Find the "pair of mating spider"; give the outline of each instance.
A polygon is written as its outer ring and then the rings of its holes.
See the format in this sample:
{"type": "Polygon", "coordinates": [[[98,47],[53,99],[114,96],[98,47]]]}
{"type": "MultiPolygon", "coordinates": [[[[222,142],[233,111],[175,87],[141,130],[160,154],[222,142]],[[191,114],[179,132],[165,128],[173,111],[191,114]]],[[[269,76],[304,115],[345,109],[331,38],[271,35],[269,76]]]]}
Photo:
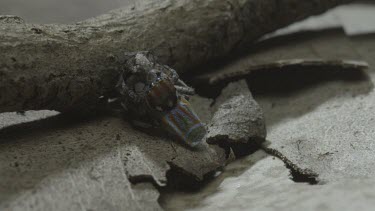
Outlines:
{"type": "Polygon", "coordinates": [[[199,118],[193,110],[188,101],[190,96],[194,94],[194,90],[183,82],[179,77],[176,71],[165,65],[158,64],[154,56],[148,52],[140,52],[134,53],[126,54],[126,62],[118,83],[116,87],[120,95],[119,99],[123,108],[132,116],[133,122],[142,127],[150,127],[157,126],[166,129],[172,135],[183,141],[189,145],[194,146],[201,142],[206,132],[205,128],[199,118]]]}

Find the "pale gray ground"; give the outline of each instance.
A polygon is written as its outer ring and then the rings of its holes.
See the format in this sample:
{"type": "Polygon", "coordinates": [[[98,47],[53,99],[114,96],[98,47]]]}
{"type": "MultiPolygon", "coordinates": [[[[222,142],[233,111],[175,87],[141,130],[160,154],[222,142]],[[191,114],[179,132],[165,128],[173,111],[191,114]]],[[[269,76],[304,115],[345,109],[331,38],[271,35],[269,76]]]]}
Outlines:
{"type": "MultiPolygon", "coordinates": [[[[328,81],[316,82],[312,83],[308,79],[297,90],[281,91],[276,95],[264,95],[256,98],[265,111],[268,133],[269,147],[276,149],[302,168],[308,168],[319,174],[318,180],[324,182],[332,182],[342,178],[366,178],[375,176],[374,160],[375,142],[375,94],[373,90],[373,86],[375,79],[374,69],[375,65],[374,55],[375,51],[375,37],[370,35],[351,39],[347,38],[340,32],[331,32],[314,36],[307,36],[299,42],[294,40],[295,45],[282,44],[274,46],[271,54],[275,57],[285,57],[285,52],[288,51],[288,57],[294,56],[305,57],[347,58],[365,60],[371,65],[367,72],[368,78],[352,75],[346,78],[332,78],[328,81]],[[306,49],[301,46],[308,46],[306,49]]],[[[293,84],[293,80],[305,80],[301,78],[295,78],[291,77],[289,82],[293,84]]]]}
{"type": "MultiPolygon", "coordinates": [[[[262,210],[371,210],[375,205],[374,176],[375,96],[373,85],[375,78],[375,36],[358,37],[351,39],[346,38],[341,32],[335,31],[327,33],[307,35],[284,42],[243,58],[231,68],[245,66],[250,63],[259,63],[281,59],[314,57],[325,58],[356,59],[366,60],[371,66],[368,72],[369,78],[362,78],[355,80],[346,80],[337,75],[328,79],[321,72],[322,80],[310,80],[302,73],[297,76],[289,75],[284,84],[299,82],[297,88],[273,90],[256,95],[255,98],[264,110],[266,116],[269,147],[277,149],[293,162],[304,168],[308,168],[319,174],[318,179],[326,183],[322,185],[311,185],[295,183],[289,179],[289,171],[280,160],[267,155],[260,151],[228,166],[225,172],[198,194],[181,194],[165,199],[164,204],[166,208],[178,210],[184,207],[192,207],[196,210],[214,210],[218,208],[225,210],[240,210],[245,209],[262,210]]],[[[48,133],[42,142],[31,143],[26,141],[22,145],[24,150],[36,149],[34,157],[45,160],[48,165],[44,167],[50,172],[55,172],[58,177],[50,176],[43,181],[45,171],[41,171],[37,178],[30,184],[22,184],[20,189],[6,197],[14,199],[12,203],[19,203],[19,207],[35,205],[42,199],[30,199],[30,191],[26,190],[37,183],[37,192],[61,193],[68,189],[75,189],[71,197],[79,199],[81,195],[93,194],[92,202],[118,199],[119,195],[126,194],[123,190],[131,185],[121,171],[121,164],[111,162],[118,154],[110,149],[104,152],[90,151],[92,144],[104,144],[99,141],[78,146],[74,146],[75,142],[72,138],[72,148],[64,152],[58,146],[58,142],[51,140],[51,144],[56,145],[54,151],[47,152],[43,151],[43,142],[48,142],[48,133]],[[69,164],[82,156],[91,157],[94,153],[96,158],[81,168],[69,164]],[[70,168],[61,172],[53,168],[53,162],[60,162],[70,168]],[[92,191],[86,192],[76,186],[85,187],[87,180],[92,186],[92,191]],[[110,189],[103,189],[101,184],[94,181],[109,182],[110,189]],[[110,172],[111,182],[107,180],[110,172]],[[85,155],[80,154],[87,151],[85,155]],[[97,175],[103,177],[98,179],[97,175]]],[[[133,197],[148,195],[151,204],[159,194],[151,187],[141,187],[142,191],[134,193],[133,197]]],[[[10,123],[8,118],[13,118],[14,114],[6,114],[8,119],[1,115],[0,123],[2,127],[10,123]]],[[[88,202],[77,200],[76,209],[82,209],[88,202]]],[[[10,163],[6,165],[26,165],[32,161],[26,159],[23,163],[10,163]]],[[[28,121],[34,118],[31,114],[18,118],[28,121]]],[[[43,112],[35,115],[35,118],[46,115],[43,112]]],[[[116,202],[123,206],[129,206],[123,201],[116,202]]],[[[0,153],[4,156],[12,154],[8,151],[0,153]]],[[[31,176],[18,172],[21,177],[31,176]]],[[[278,79],[268,82],[272,85],[278,79]]],[[[49,207],[54,210],[59,207],[49,207]]],[[[102,207],[109,209],[117,207],[102,207]]],[[[47,198],[46,194],[39,194],[47,198]]],[[[40,168],[34,164],[35,169],[40,168]]]]}
{"type": "Polygon", "coordinates": [[[317,210],[341,210],[345,211],[354,210],[371,210],[375,206],[374,193],[374,178],[360,179],[352,179],[336,181],[325,185],[317,185],[313,186],[302,183],[295,183],[289,179],[289,170],[285,168],[284,163],[274,157],[268,155],[261,150],[249,156],[234,162],[225,169],[224,173],[202,191],[194,195],[182,194],[175,198],[174,204],[170,202],[167,208],[171,210],[179,210],[178,206],[173,205],[189,207],[196,205],[196,201],[203,200],[198,207],[189,210],[272,210],[304,210],[308,211],[317,210]]]}

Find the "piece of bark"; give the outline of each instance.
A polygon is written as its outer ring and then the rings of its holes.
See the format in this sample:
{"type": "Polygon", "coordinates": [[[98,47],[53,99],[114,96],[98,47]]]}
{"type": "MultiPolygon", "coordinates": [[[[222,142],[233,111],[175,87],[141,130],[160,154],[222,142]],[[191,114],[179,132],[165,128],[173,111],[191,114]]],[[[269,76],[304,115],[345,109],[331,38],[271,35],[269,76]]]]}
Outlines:
{"type": "Polygon", "coordinates": [[[196,78],[197,83],[214,85],[222,83],[226,83],[238,80],[249,77],[253,74],[261,72],[280,71],[297,70],[302,71],[308,69],[320,69],[327,70],[325,69],[336,70],[363,70],[369,67],[366,61],[344,60],[315,59],[290,59],[288,60],[283,60],[275,61],[270,63],[260,64],[255,65],[249,64],[249,66],[242,69],[237,70],[233,68],[223,68],[223,71],[203,75],[196,78]]]}
{"type": "Polygon", "coordinates": [[[223,149],[203,144],[199,149],[193,150],[169,139],[146,134],[131,127],[128,123],[117,117],[98,117],[92,120],[86,120],[79,123],[74,119],[70,119],[65,116],[60,115],[36,122],[28,123],[3,128],[0,132],[0,209],[15,210],[74,210],[79,209],[108,210],[160,210],[157,200],[158,192],[151,186],[144,187],[143,183],[152,183],[158,186],[163,186],[170,182],[184,182],[185,179],[194,182],[202,181],[204,177],[226,164],[226,155],[223,149]],[[169,174],[180,176],[170,178],[169,174]]]}
{"type": "Polygon", "coordinates": [[[370,70],[364,71],[338,71],[331,77],[327,71],[312,70],[319,75],[315,79],[304,71],[298,75],[295,71],[287,77],[276,77],[265,82],[270,86],[276,83],[285,86],[293,84],[300,84],[291,89],[268,90],[257,95],[257,101],[264,110],[267,124],[267,138],[268,142],[264,143],[265,147],[275,151],[271,153],[288,160],[289,165],[296,171],[321,183],[330,183],[345,179],[371,177],[375,176],[374,165],[374,155],[375,147],[372,140],[375,135],[375,131],[369,128],[375,128],[373,115],[375,111],[374,102],[375,97],[374,90],[375,41],[374,36],[359,37],[355,39],[348,38],[340,29],[315,33],[311,33],[300,35],[290,35],[282,39],[270,40],[271,48],[266,47],[241,59],[242,64],[255,60],[264,63],[275,60],[295,58],[299,56],[304,58],[351,59],[359,61],[368,61],[370,70]]]}
{"type": "Polygon", "coordinates": [[[307,1],[285,0],[280,2],[271,0],[224,0],[202,1],[178,0],[180,1],[159,1],[153,4],[131,10],[127,9],[119,9],[89,20],[70,25],[56,24],[41,25],[24,23],[21,18],[13,16],[0,17],[0,112],[23,110],[39,110],[44,109],[62,111],[77,109],[86,109],[98,106],[100,97],[113,89],[119,72],[122,68],[124,52],[146,50],[152,51],[160,58],[160,62],[171,66],[181,72],[213,59],[224,56],[239,46],[245,46],[251,43],[264,34],[311,15],[323,12],[330,8],[342,3],[349,2],[348,0],[324,0],[307,1]]]}
{"type": "Polygon", "coordinates": [[[256,103],[251,97],[251,95],[239,95],[231,98],[220,106],[218,111],[215,114],[209,127],[208,136],[208,143],[212,144],[221,141],[232,143],[247,143],[250,139],[250,137],[259,138],[264,138],[265,127],[263,123],[263,118],[259,117],[258,113],[262,115],[262,113],[259,107],[256,103]],[[256,129],[259,127],[261,130],[256,129]]]}
{"type": "Polygon", "coordinates": [[[263,112],[256,101],[253,98],[244,79],[242,81],[231,83],[224,89],[222,91],[221,95],[216,99],[215,106],[217,111],[215,113],[208,128],[207,138],[207,142],[211,144],[223,144],[227,145],[248,144],[251,142],[261,142],[265,140],[266,135],[266,131],[263,112]]]}

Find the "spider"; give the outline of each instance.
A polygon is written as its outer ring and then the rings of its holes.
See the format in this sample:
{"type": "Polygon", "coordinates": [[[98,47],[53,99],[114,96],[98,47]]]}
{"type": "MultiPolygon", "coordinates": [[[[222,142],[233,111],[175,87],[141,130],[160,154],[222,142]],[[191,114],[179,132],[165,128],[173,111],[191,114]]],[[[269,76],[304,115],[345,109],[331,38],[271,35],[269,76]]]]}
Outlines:
{"type": "Polygon", "coordinates": [[[119,81],[116,87],[121,96],[119,99],[123,108],[129,114],[133,117],[133,123],[139,126],[146,128],[156,126],[164,129],[174,136],[191,146],[195,146],[200,143],[206,133],[205,127],[197,115],[192,108],[188,101],[190,96],[194,95],[194,89],[185,84],[179,77],[176,71],[168,66],[159,64],[154,56],[148,52],[138,52],[136,53],[127,53],[126,56],[127,57],[123,72],[120,74],[119,81]]]}

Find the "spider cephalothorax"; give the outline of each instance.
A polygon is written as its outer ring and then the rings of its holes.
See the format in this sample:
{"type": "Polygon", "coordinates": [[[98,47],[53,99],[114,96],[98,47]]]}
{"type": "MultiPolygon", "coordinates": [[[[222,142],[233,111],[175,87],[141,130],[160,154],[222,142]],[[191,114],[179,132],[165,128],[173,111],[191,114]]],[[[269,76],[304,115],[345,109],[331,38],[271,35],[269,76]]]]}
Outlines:
{"type": "Polygon", "coordinates": [[[161,65],[157,63],[153,55],[147,52],[127,54],[127,59],[117,87],[121,95],[121,104],[126,111],[137,117],[137,121],[142,123],[142,125],[156,125],[162,127],[178,138],[193,146],[200,142],[203,138],[205,134],[205,129],[199,118],[193,110],[187,100],[190,96],[194,94],[194,90],[183,82],[178,76],[175,70],[165,65],[161,65]]]}

